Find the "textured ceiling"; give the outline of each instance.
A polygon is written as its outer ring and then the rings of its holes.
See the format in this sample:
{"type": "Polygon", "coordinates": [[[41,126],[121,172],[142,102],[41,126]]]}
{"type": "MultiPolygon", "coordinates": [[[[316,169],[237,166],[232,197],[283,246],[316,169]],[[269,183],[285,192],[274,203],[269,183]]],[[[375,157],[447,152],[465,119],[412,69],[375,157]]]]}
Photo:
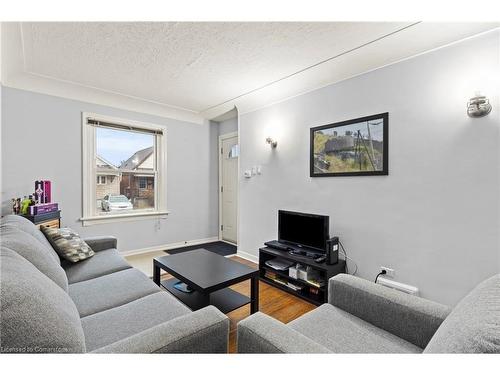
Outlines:
{"type": "Polygon", "coordinates": [[[370,22],[292,23],[255,22],[251,23],[189,23],[185,22],[149,23],[80,23],[76,22],[46,23],[9,24],[2,28],[2,80],[4,84],[47,93],[199,122],[206,118],[213,118],[234,108],[249,110],[371,70],[498,26],[497,24],[446,24],[370,22]]]}
{"type": "Polygon", "coordinates": [[[89,86],[101,88],[199,112],[288,75],[349,49],[394,31],[406,25],[402,23],[22,23],[23,31],[26,67],[28,71],[89,86]]]}

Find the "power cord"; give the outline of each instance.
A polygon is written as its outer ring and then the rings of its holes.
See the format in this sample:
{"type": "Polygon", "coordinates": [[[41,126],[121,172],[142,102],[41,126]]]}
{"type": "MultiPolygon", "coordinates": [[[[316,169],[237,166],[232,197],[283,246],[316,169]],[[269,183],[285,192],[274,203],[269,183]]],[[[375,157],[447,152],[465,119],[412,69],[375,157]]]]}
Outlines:
{"type": "Polygon", "coordinates": [[[340,248],[342,249],[342,250],[344,254],[344,258],[346,262],[345,267],[347,275],[348,274],[349,274],[347,262],[347,255],[345,250],[342,244],[339,239],[340,248]]]}
{"type": "Polygon", "coordinates": [[[379,276],[384,275],[388,272],[385,270],[383,270],[378,274],[377,275],[374,282],[377,283],[377,279],[378,281],[379,276]]]}
{"type": "Polygon", "coordinates": [[[358,268],[357,264],[354,260],[347,256],[347,255],[346,251],[341,241],[339,240],[340,247],[343,252],[346,263],[346,273],[349,274],[348,266],[347,264],[347,260],[349,260],[354,264],[355,268],[354,273],[353,271],[352,275],[356,275],[358,268]]]}

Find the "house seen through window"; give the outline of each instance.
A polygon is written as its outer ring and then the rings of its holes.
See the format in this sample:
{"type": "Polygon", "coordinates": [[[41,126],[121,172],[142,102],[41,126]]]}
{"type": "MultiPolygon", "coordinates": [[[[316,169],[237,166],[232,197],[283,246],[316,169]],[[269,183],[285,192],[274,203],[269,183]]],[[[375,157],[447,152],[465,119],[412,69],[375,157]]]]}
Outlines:
{"type": "Polygon", "coordinates": [[[96,204],[97,212],[101,214],[124,212],[155,208],[155,186],[156,168],[155,135],[136,131],[96,127],[96,172],[97,176],[96,197],[96,204]]]}

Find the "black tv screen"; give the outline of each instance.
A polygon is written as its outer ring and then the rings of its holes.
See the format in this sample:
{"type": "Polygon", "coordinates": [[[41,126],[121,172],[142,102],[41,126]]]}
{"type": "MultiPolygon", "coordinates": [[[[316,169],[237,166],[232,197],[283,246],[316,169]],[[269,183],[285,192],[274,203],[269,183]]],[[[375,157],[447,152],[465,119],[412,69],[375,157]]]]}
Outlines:
{"type": "Polygon", "coordinates": [[[329,217],[327,216],[287,211],[278,210],[278,241],[309,248],[322,252],[326,251],[326,243],[329,237],[329,217]]]}

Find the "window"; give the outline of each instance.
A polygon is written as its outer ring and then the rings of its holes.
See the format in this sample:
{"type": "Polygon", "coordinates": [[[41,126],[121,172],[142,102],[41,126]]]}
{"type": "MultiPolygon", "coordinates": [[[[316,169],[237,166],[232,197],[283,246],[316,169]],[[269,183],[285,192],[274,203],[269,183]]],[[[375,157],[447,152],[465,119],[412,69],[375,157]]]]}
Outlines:
{"type": "Polygon", "coordinates": [[[85,226],[108,220],[128,220],[142,216],[147,217],[153,215],[166,215],[166,130],[162,126],[118,119],[97,115],[83,113],[83,155],[84,177],[83,201],[84,203],[82,220],[85,226]]]}
{"type": "Polygon", "coordinates": [[[235,144],[237,145],[233,145],[230,150],[228,156],[229,159],[234,158],[238,158],[239,156],[239,144],[235,144]]]}

